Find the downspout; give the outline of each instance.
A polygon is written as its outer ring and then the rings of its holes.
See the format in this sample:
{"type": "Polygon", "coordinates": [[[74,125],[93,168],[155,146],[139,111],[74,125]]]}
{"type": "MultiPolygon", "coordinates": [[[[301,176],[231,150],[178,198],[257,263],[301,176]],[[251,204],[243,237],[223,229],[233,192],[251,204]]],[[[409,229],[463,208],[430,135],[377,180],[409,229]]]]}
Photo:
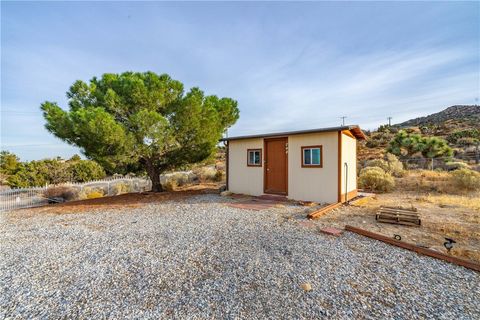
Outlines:
{"type": "Polygon", "coordinates": [[[345,177],[345,202],[348,202],[348,163],[346,162],[344,163],[345,177]]]}
{"type": "Polygon", "coordinates": [[[229,188],[229,143],[230,142],[226,141],[224,143],[226,147],[226,189],[228,192],[229,188]]]}

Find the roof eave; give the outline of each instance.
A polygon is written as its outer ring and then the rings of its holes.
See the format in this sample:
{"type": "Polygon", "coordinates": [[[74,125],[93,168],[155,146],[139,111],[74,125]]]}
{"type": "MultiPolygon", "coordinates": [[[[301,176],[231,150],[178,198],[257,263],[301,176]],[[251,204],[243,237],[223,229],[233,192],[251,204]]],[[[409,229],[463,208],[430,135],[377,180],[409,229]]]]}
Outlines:
{"type": "Polygon", "coordinates": [[[220,139],[220,141],[226,141],[241,140],[259,138],[267,138],[284,136],[293,135],[305,134],[327,132],[335,132],[347,130],[351,132],[357,139],[362,140],[367,140],[365,135],[358,125],[347,125],[349,126],[332,127],[307,130],[294,131],[282,132],[266,134],[250,135],[244,136],[228,137],[220,139]]]}

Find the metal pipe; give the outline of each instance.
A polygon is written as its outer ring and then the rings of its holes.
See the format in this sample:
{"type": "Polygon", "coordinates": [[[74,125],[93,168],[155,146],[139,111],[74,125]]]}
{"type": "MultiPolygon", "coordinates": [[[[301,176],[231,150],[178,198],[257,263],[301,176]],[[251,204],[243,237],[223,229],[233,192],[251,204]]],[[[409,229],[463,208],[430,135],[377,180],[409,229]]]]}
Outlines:
{"type": "Polygon", "coordinates": [[[345,202],[348,202],[348,163],[346,162],[344,163],[345,177],[345,202]]]}

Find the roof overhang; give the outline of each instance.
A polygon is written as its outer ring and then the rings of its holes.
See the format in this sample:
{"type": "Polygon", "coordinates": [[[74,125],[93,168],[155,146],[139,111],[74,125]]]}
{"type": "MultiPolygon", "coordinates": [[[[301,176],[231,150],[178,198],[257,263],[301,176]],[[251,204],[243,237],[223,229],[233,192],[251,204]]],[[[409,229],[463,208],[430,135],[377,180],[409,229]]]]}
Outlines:
{"type": "Polygon", "coordinates": [[[330,127],[305,130],[294,131],[282,132],[263,134],[249,135],[232,137],[228,137],[220,139],[220,141],[228,141],[248,139],[259,138],[269,138],[285,136],[294,135],[307,134],[312,133],[331,132],[348,131],[358,140],[366,140],[366,136],[363,132],[358,125],[347,125],[349,126],[330,127]]]}

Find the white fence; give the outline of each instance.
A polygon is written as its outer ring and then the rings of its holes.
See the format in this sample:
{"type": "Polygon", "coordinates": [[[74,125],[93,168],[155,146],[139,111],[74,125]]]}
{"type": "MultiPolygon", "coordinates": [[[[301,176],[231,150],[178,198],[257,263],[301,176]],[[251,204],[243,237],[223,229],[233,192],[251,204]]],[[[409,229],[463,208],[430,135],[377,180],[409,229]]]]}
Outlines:
{"type": "Polygon", "coordinates": [[[48,197],[47,192],[50,188],[62,186],[69,187],[73,192],[73,194],[77,195],[75,199],[82,199],[81,195],[88,198],[88,192],[96,192],[97,195],[108,196],[117,195],[123,193],[151,191],[151,182],[148,178],[126,177],[115,177],[108,179],[91,181],[83,183],[68,182],[57,185],[53,185],[42,187],[12,189],[0,192],[0,211],[4,211],[22,208],[36,207],[50,203],[67,201],[71,199],[64,199],[60,197],[48,197]]]}

